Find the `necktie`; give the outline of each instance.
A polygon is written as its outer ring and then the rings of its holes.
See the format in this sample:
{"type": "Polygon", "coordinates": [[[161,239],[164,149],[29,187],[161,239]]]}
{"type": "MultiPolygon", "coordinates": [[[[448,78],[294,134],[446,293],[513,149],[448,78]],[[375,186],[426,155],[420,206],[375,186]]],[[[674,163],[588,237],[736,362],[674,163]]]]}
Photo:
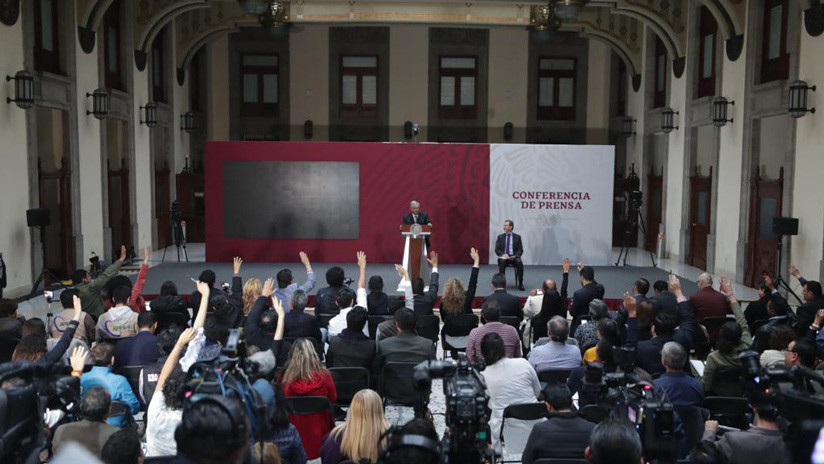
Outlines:
{"type": "Polygon", "coordinates": [[[506,238],[506,252],[507,254],[511,254],[511,244],[510,239],[511,235],[507,233],[506,238]]]}
{"type": "Polygon", "coordinates": [[[414,216],[413,214],[413,223],[417,223],[418,219],[418,217],[416,213],[414,216]]]}

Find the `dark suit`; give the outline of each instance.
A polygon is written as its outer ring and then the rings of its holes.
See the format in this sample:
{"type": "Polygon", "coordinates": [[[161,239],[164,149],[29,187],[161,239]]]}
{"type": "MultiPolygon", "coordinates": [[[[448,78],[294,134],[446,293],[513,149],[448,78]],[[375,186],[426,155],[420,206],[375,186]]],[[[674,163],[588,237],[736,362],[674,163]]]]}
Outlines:
{"type": "Polygon", "coordinates": [[[326,363],[328,367],[363,367],[371,371],[373,366],[376,349],[375,341],[365,336],[360,332],[351,333],[348,329],[344,329],[340,335],[334,336],[329,339],[329,347],[326,353],[326,363]]]}
{"type": "MultiPolygon", "coordinates": [[[[287,311],[284,317],[284,338],[288,337],[307,338],[312,338],[317,342],[318,352],[319,356],[323,359],[323,345],[319,319],[315,316],[306,313],[302,310],[293,310],[287,311]]],[[[271,340],[268,345],[271,346],[271,340]]]]}
{"type": "MultiPolygon", "coordinates": [[[[425,225],[432,224],[427,212],[421,212],[417,214],[417,220],[411,212],[402,217],[402,224],[407,225],[416,224],[425,225]]],[[[429,236],[424,237],[427,253],[431,250],[429,236]]]]}
{"type": "Polygon", "coordinates": [[[523,246],[521,236],[511,232],[511,246],[512,252],[509,256],[515,256],[514,260],[501,259],[502,255],[507,254],[506,243],[506,233],[498,235],[496,241],[495,252],[498,257],[498,263],[499,273],[504,274],[507,266],[514,266],[516,270],[515,282],[518,287],[523,286],[523,264],[521,258],[523,251],[523,246]]]}
{"type": "Polygon", "coordinates": [[[439,284],[438,283],[438,273],[434,271],[431,275],[428,291],[422,294],[413,295],[413,305],[414,311],[417,316],[426,315],[433,315],[433,307],[437,298],[439,284]]]}
{"type": "Polygon", "coordinates": [[[581,458],[589,443],[590,436],[595,424],[584,419],[573,413],[548,414],[549,420],[536,424],[533,428],[524,449],[521,462],[525,464],[530,464],[540,458],[581,458]]]}
{"type": "Polygon", "coordinates": [[[435,359],[436,353],[435,346],[431,340],[408,332],[402,332],[394,336],[381,340],[378,345],[378,352],[375,358],[375,369],[374,367],[375,378],[379,378],[384,365],[389,362],[412,362],[417,363],[431,359],[435,359]]]}
{"type": "Polygon", "coordinates": [[[648,340],[638,341],[638,319],[630,318],[627,324],[626,346],[636,348],[636,365],[651,375],[656,374],[663,374],[665,370],[661,362],[661,351],[665,343],[671,341],[676,341],[688,352],[692,348],[698,328],[691,305],[688,300],[678,304],[680,326],[670,335],[658,335],[648,340]]]}
{"type": "Polygon", "coordinates": [[[655,311],[666,310],[675,310],[677,307],[677,300],[674,294],[670,290],[666,290],[654,295],[648,299],[653,302],[655,311]]]}
{"type": "Polygon", "coordinates": [[[485,299],[488,301],[495,301],[498,305],[500,312],[500,316],[507,317],[517,317],[519,321],[523,320],[524,314],[518,297],[514,295],[507,293],[505,289],[497,289],[485,299]]]}
{"type": "Polygon", "coordinates": [[[595,299],[603,299],[605,291],[604,286],[594,281],[573,292],[572,305],[570,312],[573,319],[572,325],[570,333],[574,333],[574,331],[580,323],[580,317],[589,313],[589,303],[595,299]]]}
{"type": "Polygon", "coordinates": [[[744,313],[747,323],[751,326],[755,321],[765,320],[769,318],[767,311],[767,303],[770,299],[770,295],[767,295],[749,303],[744,313]]]}
{"type": "Polygon", "coordinates": [[[339,314],[340,310],[337,306],[336,300],[337,294],[344,286],[330,286],[318,290],[315,299],[315,314],[328,314],[335,315],[339,314]]]}
{"type": "MultiPolygon", "coordinates": [[[[797,320],[794,324],[794,328],[799,336],[804,336],[812,323],[818,310],[824,308],[824,297],[815,297],[799,306],[796,311],[797,320]]],[[[807,284],[807,280],[800,276],[799,281],[802,285],[802,286],[807,284]]]]}

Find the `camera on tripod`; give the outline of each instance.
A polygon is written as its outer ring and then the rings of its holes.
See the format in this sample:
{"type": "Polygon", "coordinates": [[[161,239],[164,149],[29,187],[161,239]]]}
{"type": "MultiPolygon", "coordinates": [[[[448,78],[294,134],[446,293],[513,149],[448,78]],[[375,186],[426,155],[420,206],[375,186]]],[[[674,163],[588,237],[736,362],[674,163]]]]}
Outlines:
{"type": "Polygon", "coordinates": [[[489,425],[490,411],[488,407],[489,398],[484,380],[479,371],[484,368],[470,363],[462,353],[456,362],[440,361],[425,361],[415,366],[413,374],[413,386],[416,391],[426,394],[430,391],[432,378],[442,378],[446,404],[446,423],[448,430],[444,435],[442,442],[443,453],[448,456],[449,462],[460,463],[485,462],[494,464],[498,458],[490,447],[491,440],[489,425]]]}
{"type": "Polygon", "coordinates": [[[640,209],[643,203],[643,193],[639,190],[633,190],[628,193],[628,197],[629,203],[632,208],[636,210],[640,209]]]}

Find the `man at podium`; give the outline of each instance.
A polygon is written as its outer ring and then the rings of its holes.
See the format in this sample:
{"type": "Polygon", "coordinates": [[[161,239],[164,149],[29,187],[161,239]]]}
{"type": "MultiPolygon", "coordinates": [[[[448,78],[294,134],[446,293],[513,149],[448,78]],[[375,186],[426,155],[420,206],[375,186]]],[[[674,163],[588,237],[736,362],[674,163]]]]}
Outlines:
{"type": "MultiPolygon", "coordinates": [[[[410,212],[403,217],[402,224],[407,225],[415,224],[433,226],[427,212],[420,212],[420,203],[414,200],[410,202],[410,212]]],[[[431,249],[429,240],[429,236],[425,236],[426,255],[431,249]]]]}

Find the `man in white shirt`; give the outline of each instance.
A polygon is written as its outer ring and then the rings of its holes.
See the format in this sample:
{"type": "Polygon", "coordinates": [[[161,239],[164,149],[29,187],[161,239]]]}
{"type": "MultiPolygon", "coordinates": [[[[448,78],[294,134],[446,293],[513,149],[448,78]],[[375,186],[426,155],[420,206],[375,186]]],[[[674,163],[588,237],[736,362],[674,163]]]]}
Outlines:
{"type": "MultiPolygon", "coordinates": [[[[337,303],[340,309],[339,314],[332,318],[328,324],[328,337],[330,338],[339,334],[347,327],[347,323],[346,319],[349,312],[355,305],[367,308],[367,293],[365,288],[366,272],[366,254],[360,250],[357,254],[357,261],[359,269],[358,286],[354,302],[352,296],[352,291],[348,288],[344,288],[339,291],[337,298],[337,303]]],[[[369,336],[368,327],[364,326],[363,333],[369,336]]]]}
{"type": "Polygon", "coordinates": [[[100,316],[96,325],[97,339],[117,339],[131,337],[137,334],[138,329],[137,324],[138,314],[133,311],[129,305],[131,294],[131,289],[125,286],[114,289],[112,297],[116,305],[100,316]]]}

